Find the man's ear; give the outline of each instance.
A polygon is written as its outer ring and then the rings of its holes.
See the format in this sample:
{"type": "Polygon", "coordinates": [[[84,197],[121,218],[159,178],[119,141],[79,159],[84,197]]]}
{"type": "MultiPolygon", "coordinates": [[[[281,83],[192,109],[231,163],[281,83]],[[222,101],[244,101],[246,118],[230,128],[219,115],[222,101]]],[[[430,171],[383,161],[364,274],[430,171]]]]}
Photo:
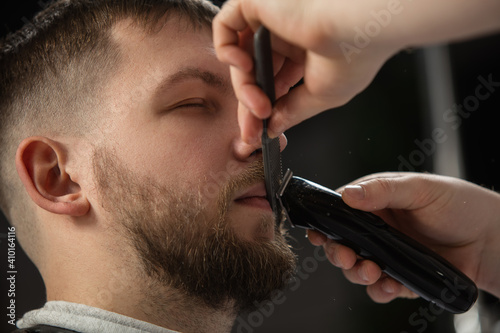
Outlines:
{"type": "Polygon", "coordinates": [[[73,181],[70,174],[66,173],[65,167],[67,160],[67,154],[60,143],[44,137],[30,137],[22,141],[18,148],[16,155],[16,168],[23,184],[32,200],[41,208],[52,213],[73,216],[83,216],[90,210],[90,204],[79,185],[73,181]]]}

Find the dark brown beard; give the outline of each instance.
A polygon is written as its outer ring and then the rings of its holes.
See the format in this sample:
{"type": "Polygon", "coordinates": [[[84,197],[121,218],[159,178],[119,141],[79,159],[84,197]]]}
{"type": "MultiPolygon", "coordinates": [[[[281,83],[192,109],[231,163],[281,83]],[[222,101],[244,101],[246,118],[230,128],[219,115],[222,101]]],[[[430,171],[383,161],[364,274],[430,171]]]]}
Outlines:
{"type": "MultiPolygon", "coordinates": [[[[125,236],[136,250],[142,263],[142,268],[148,276],[167,288],[174,288],[186,296],[200,299],[207,305],[215,309],[225,307],[233,301],[238,309],[248,309],[270,297],[273,291],[283,289],[296,268],[296,258],[288,245],[283,232],[276,229],[274,240],[270,241],[256,237],[256,241],[245,241],[238,237],[229,226],[226,216],[234,192],[263,180],[262,162],[255,163],[244,172],[232,178],[222,187],[217,202],[217,213],[209,214],[199,190],[188,193],[175,193],[169,188],[158,184],[147,178],[138,177],[120,163],[117,157],[107,150],[98,148],[93,155],[94,175],[103,207],[110,213],[116,225],[121,227],[125,236]]],[[[270,217],[262,215],[261,232],[274,227],[275,223],[270,217]]]]}

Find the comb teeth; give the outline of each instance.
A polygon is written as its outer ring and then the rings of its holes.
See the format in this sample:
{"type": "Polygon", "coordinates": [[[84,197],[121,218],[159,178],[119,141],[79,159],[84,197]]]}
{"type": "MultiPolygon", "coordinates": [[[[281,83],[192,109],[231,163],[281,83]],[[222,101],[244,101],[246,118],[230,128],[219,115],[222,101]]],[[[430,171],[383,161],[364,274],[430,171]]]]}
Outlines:
{"type": "Polygon", "coordinates": [[[278,138],[270,139],[267,133],[267,126],[264,126],[264,129],[262,137],[263,146],[262,150],[264,161],[268,161],[270,163],[264,163],[265,184],[266,186],[267,198],[275,215],[276,223],[281,223],[281,211],[276,194],[281,185],[282,177],[282,168],[280,154],[280,144],[278,138]]]}
{"type": "MultiPolygon", "coordinates": [[[[274,213],[277,225],[281,223],[281,207],[278,202],[277,196],[277,192],[280,187],[282,180],[282,173],[279,138],[270,139],[267,132],[268,124],[268,120],[263,120],[262,149],[264,167],[265,181],[267,196],[269,202],[274,213]]],[[[272,105],[275,101],[274,78],[270,34],[268,30],[263,26],[259,28],[254,37],[255,63],[256,82],[259,86],[266,94],[272,105]]]]}

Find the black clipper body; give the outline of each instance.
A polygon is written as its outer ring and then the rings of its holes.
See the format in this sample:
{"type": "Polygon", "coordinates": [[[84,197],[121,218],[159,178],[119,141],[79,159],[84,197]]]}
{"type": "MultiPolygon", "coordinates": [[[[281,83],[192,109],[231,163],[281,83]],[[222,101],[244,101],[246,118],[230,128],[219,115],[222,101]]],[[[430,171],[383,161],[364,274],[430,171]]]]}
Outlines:
{"type": "Polygon", "coordinates": [[[286,173],[278,197],[287,218],[293,226],[320,231],[330,238],[353,249],[362,257],[373,261],[379,265],[383,271],[422,297],[453,313],[462,313],[468,310],[474,303],[477,298],[478,290],[473,281],[440,256],[404,234],[386,224],[383,220],[374,214],[354,209],[344,203],[339,193],[299,177],[292,177],[291,171],[286,173]]]}

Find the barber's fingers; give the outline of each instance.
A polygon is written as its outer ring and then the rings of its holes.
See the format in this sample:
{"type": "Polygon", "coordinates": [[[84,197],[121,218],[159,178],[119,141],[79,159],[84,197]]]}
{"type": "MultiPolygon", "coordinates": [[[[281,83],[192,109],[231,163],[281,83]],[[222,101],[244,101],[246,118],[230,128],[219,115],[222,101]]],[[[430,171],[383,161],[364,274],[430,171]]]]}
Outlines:
{"type": "Polygon", "coordinates": [[[300,85],[278,100],[275,104],[269,126],[273,133],[281,133],[305,120],[310,118],[332,107],[334,103],[324,101],[311,93],[306,85],[300,85]]]}
{"type": "MultiPolygon", "coordinates": [[[[275,1],[263,0],[230,0],[225,3],[220,12],[215,18],[213,22],[213,27],[214,43],[217,54],[226,59],[228,63],[232,63],[231,59],[227,58],[225,54],[227,52],[237,45],[238,33],[248,27],[255,31],[262,25],[266,26],[273,34],[296,45],[302,45],[302,48],[318,38],[311,38],[310,32],[312,24],[307,24],[305,14],[310,8],[308,1],[298,0],[275,1]]],[[[309,15],[309,20],[318,23],[317,15],[309,15]]],[[[316,31],[323,27],[317,24],[316,31]]],[[[323,40],[317,42],[319,45],[323,40]]]]}
{"type": "MultiPolygon", "coordinates": [[[[262,133],[262,120],[271,117],[272,113],[272,106],[267,96],[255,83],[253,75],[232,67],[230,71],[233,85],[236,95],[239,101],[238,110],[238,120],[243,140],[248,143],[254,143],[259,141],[262,133]]],[[[273,57],[276,74],[275,81],[275,92],[277,99],[288,92],[290,88],[300,80],[301,68],[287,59],[277,56],[273,57]]],[[[276,131],[269,127],[269,136],[276,137],[285,131],[280,130],[276,131]]]]}
{"type": "MultiPolygon", "coordinates": [[[[243,140],[249,144],[253,144],[259,141],[262,129],[262,121],[252,113],[256,113],[260,115],[261,119],[268,118],[271,114],[272,106],[267,96],[255,83],[254,67],[253,60],[251,56],[253,52],[252,37],[253,32],[248,27],[238,34],[236,41],[237,45],[229,45],[225,52],[218,54],[219,59],[227,62],[231,62],[230,72],[231,80],[235,94],[238,100],[238,120],[243,140]]],[[[276,64],[281,67],[280,62],[277,59],[276,64]]]]}
{"type": "Polygon", "coordinates": [[[328,259],[333,265],[342,269],[345,276],[351,283],[367,286],[367,293],[375,302],[382,303],[386,303],[400,297],[405,298],[418,298],[416,294],[382,272],[378,265],[371,261],[359,258],[352,249],[330,240],[324,235],[318,232],[311,230],[307,231],[308,238],[313,245],[323,246],[328,259]]]}
{"type": "Polygon", "coordinates": [[[340,268],[349,269],[355,265],[358,258],[355,252],[351,249],[347,247],[329,239],[323,234],[313,230],[308,230],[307,235],[310,242],[314,245],[319,246],[323,246],[326,255],[329,261],[335,266],[340,268]]]}
{"type": "Polygon", "coordinates": [[[351,67],[346,67],[344,59],[324,57],[309,51],[300,66],[301,73],[305,82],[292,90],[277,101],[274,107],[273,114],[270,124],[271,131],[279,132],[284,131],[324,111],[344,105],[348,102],[371,82],[371,70],[361,75],[352,71],[351,67]]]}
{"type": "Polygon", "coordinates": [[[443,190],[440,190],[439,184],[434,181],[430,181],[426,175],[420,175],[417,177],[410,173],[406,174],[404,173],[396,174],[387,173],[372,176],[369,178],[353,183],[356,185],[349,185],[343,188],[342,193],[343,200],[351,207],[366,211],[378,211],[386,208],[412,210],[422,208],[430,203],[442,194],[443,190]]]}
{"type": "Polygon", "coordinates": [[[262,134],[263,126],[263,121],[257,118],[250,112],[248,108],[241,103],[239,103],[238,108],[238,121],[240,129],[241,135],[243,141],[249,144],[254,144],[258,142],[262,134]]]}
{"type": "MultiPolygon", "coordinates": [[[[214,46],[218,59],[223,62],[246,72],[251,71],[253,64],[253,53],[246,47],[241,44],[253,43],[253,35],[257,30],[261,24],[258,20],[263,17],[267,20],[264,25],[271,31],[271,42],[273,52],[283,55],[298,63],[304,62],[305,57],[305,53],[304,49],[279,37],[283,29],[283,25],[277,24],[276,12],[271,8],[274,2],[266,0],[257,0],[245,1],[246,6],[243,13],[242,4],[243,1],[237,0],[227,1],[221,11],[215,18],[213,24],[213,36],[214,46]],[[263,10],[256,5],[261,1],[268,10],[263,10]]],[[[287,33],[293,36],[292,40],[297,39],[295,31],[299,29],[295,23],[292,30],[287,33]]],[[[282,19],[288,22],[289,18],[286,13],[280,12],[282,19]]],[[[293,12],[299,11],[299,8],[293,8],[293,12]]],[[[290,9],[290,3],[284,6],[290,9]]],[[[302,4],[303,0],[298,2],[302,4]]]]}
{"type": "Polygon", "coordinates": [[[378,303],[387,303],[397,298],[418,298],[419,296],[395,280],[387,276],[383,276],[383,277],[373,284],[367,286],[367,293],[372,300],[378,303]]]}
{"type": "Polygon", "coordinates": [[[400,283],[382,272],[378,265],[369,260],[360,260],[350,269],[344,269],[343,272],[346,278],[352,283],[367,286],[367,293],[373,301],[380,303],[386,303],[398,298],[416,298],[419,296],[411,291],[400,283]]]}
{"type": "Polygon", "coordinates": [[[223,62],[247,72],[251,70],[253,65],[253,62],[250,54],[240,46],[240,32],[248,28],[248,23],[243,15],[241,7],[241,1],[237,0],[233,0],[226,3],[223,9],[215,18],[213,22],[213,37],[214,45],[218,59],[223,62]]]}
{"type": "MultiPolygon", "coordinates": [[[[307,235],[310,242],[314,245],[319,246],[323,246],[326,255],[329,261],[335,266],[343,269],[344,275],[351,283],[363,285],[368,285],[377,284],[380,279],[385,277],[378,265],[371,261],[360,258],[353,250],[345,246],[331,240],[321,233],[312,230],[308,230],[307,235]]],[[[372,289],[375,296],[382,294],[379,289],[386,286],[384,285],[378,285],[372,289]]],[[[396,290],[397,287],[388,282],[390,287],[394,290],[392,294],[396,293],[400,289],[396,290]]],[[[396,284],[399,284],[395,281],[392,281],[396,284]]],[[[381,296],[376,298],[382,298],[381,296]]]]}
{"type": "Polygon", "coordinates": [[[373,262],[369,260],[365,260],[361,259],[361,260],[356,261],[355,265],[350,268],[342,269],[345,276],[351,283],[363,285],[371,285],[377,282],[381,278],[382,274],[380,267],[373,262]]]}
{"type": "Polygon", "coordinates": [[[322,246],[327,242],[328,238],[323,234],[319,232],[309,229],[306,232],[308,240],[314,245],[317,246],[322,246]]]}

